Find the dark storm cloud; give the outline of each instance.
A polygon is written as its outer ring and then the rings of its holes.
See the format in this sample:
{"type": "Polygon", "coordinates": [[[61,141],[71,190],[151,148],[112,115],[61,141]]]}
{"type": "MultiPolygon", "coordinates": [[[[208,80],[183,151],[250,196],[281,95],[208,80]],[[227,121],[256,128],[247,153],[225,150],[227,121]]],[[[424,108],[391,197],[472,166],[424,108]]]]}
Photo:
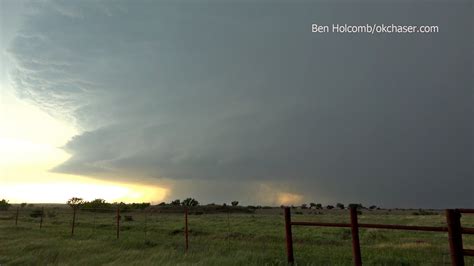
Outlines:
{"type": "MultiPolygon", "coordinates": [[[[308,200],[358,201],[393,206],[473,206],[473,105],[472,2],[400,3],[386,1],[382,3],[314,3],[248,4],[232,2],[211,4],[130,2],[83,3],[79,5],[51,2],[39,3],[10,47],[10,52],[18,65],[14,74],[18,94],[35,102],[53,114],[71,119],[83,130],[64,147],[72,156],[68,161],[56,167],[55,171],[106,178],[118,177],[132,180],[166,178],[178,182],[202,182],[198,194],[220,202],[229,193],[249,193],[253,184],[291,184],[291,192],[303,195],[308,200]],[[311,34],[311,23],[326,24],[354,24],[391,23],[409,25],[438,25],[441,32],[432,34],[311,34]],[[222,184],[217,190],[212,184],[222,184]]],[[[248,202],[262,200],[256,196],[248,195],[248,202]]]]}

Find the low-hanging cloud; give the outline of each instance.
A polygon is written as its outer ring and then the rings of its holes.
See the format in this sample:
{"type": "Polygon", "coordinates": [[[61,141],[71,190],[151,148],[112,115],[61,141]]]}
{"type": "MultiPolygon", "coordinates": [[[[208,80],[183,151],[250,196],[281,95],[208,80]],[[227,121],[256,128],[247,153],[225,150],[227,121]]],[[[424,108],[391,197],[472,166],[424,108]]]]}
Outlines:
{"type": "Polygon", "coordinates": [[[248,194],[256,184],[273,184],[278,193],[301,194],[308,200],[321,199],[368,202],[393,206],[472,206],[474,193],[472,101],[472,24],[468,1],[447,7],[439,4],[375,4],[359,6],[339,3],[264,4],[224,3],[177,4],[150,2],[67,2],[37,2],[8,50],[17,65],[12,74],[19,95],[39,105],[53,115],[68,119],[82,130],[63,147],[73,156],[53,171],[104,178],[136,180],[168,179],[178,183],[201,182],[199,190],[188,184],[176,189],[182,195],[196,193],[210,201],[227,200],[225,195],[245,195],[247,202],[262,200],[260,196],[248,194]],[[365,35],[311,34],[310,25],[316,21],[322,23],[360,23],[391,22],[440,25],[442,32],[429,35],[365,35]],[[223,184],[217,188],[209,184],[223,184]]]}

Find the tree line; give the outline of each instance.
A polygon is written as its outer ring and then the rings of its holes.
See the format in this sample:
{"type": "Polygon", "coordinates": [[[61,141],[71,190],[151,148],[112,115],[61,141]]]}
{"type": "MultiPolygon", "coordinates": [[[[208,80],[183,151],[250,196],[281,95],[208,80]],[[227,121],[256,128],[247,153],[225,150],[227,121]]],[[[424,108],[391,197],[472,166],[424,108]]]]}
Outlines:
{"type": "MultiPolygon", "coordinates": [[[[132,203],[116,202],[110,203],[103,199],[99,198],[90,201],[86,201],[78,197],[73,197],[66,202],[71,208],[79,208],[84,210],[105,209],[114,209],[118,207],[122,210],[142,210],[151,206],[151,203],[132,203]]],[[[352,203],[347,205],[347,206],[342,203],[338,203],[334,205],[326,205],[324,206],[320,203],[312,202],[308,204],[304,203],[299,206],[292,205],[289,207],[296,209],[296,208],[305,209],[315,209],[319,210],[326,209],[330,210],[333,209],[344,209],[354,207],[358,209],[368,209],[372,210],[380,208],[375,205],[371,205],[366,207],[359,203],[352,203]]],[[[169,202],[162,202],[156,205],[158,206],[163,207],[175,207],[179,206],[190,207],[200,206],[199,200],[189,197],[182,200],[176,199],[169,202]]],[[[221,206],[225,207],[230,206],[235,207],[239,206],[239,201],[232,201],[230,204],[224,203],[220,205],[212,203],[205,206],[221,206]]],[[[11,205],[7,200],[3,199],[0,202],[0,210],[8,210],[11,205]]],[[[273,208],[269,206],[261,207],[263,206],[253,206],[250,205],[246,208],[256,209],[265,208],[273,208]]],[[[22,208],[27,206],[32,208],[34,204],[21,203],[20,205],[22,208]]]]}
{"type": "MultiPolygon", "coordinates": [[[[320,209],[318,210],[327,209],[329,210],[334,209],[348,209],[354,207],[358,209],[368,209],[372,210],[377,209],[381,209],[375,205],[372,205],[368,207],[366,207],[359,203],[351,203],[347,205],[347,207],[342,203],[338,203],[334,206],[335,205],[328,205],[324,206],[320,203],[314,203],[312,202],[308,204],[304,203],[298,207],[301,209],[320,209]]],[[[297,208],[296,206],[292,205],[291,207],[293,208],[297,208]]],[[[284,207],[283,205],[280,207],[284,207]]]]}

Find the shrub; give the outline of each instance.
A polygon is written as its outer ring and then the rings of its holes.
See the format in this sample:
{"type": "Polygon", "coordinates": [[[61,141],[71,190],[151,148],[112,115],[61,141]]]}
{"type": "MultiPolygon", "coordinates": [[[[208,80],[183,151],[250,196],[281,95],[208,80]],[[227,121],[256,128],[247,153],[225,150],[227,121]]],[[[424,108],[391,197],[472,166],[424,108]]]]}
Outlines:
{"type": "Polygon", "coordinates": [[[37,209],[32,211],[31,210],[30,217],[34,218],[41,217],[43,215],[43,211],[41,209],[37,209]]]}
{"type": "Polygon", "coordinates": [[[148,247],[154,247],[158,245],[157,243],[151,240],[145,240],[145,245],[148,247]]]}
{"type": "Polygon", "coordinates": [[[373,229],[367,229],[366,231],[361,233],[361,238],[364,242],[373,243],[380,241],[387,241],[388,238],[385,232],[373,229]]]}
{"type": "Polygon", "coordinates": [[[337,202],[336,207],[340,209],[344,209],[345,208],[344,204],[340,203],[338,203],[337,202]]]}
{"type": "Polygon", "coordinates": [[[46,212],[46,214],[48,218],[52,218],[56,217],[57,213],[53,210],[50,210],[46,212]]]}
{"type": "Polygon", "coordinates": [[[413,212],[412,215],[436,215],[439,213],[433,212],[428,211],[421,209],[420,208],[418,212],[413,212]]]}
{"type": "Polygon", "coordinates": [[[109,209],[113,208],[112,204],[108,203],[103,199],[95,199],[95,200],[88,202],[83,202],[82,204],[82,208],[85,209],[109,209]]]}
{"type": "Polygon", "coordinates": [[[7,211],[10,207],[11,206],[8,202],[7,200],[3,199],[0,202],[0,210],[3,211],[7,211]]]}
{"type": "Polygon", "coordinates": [[[128,207],[126,208],[135,209],[143,210],[147,208],[152,204],[148,203],[142,202],[144,203],[133,203],[125,205],[128,207]]]}
{"type": "Polygon", "coordinates": [[[232,206],[236,206],[240,203],[237,201],[232,201],[231,204],[232,206]]]}

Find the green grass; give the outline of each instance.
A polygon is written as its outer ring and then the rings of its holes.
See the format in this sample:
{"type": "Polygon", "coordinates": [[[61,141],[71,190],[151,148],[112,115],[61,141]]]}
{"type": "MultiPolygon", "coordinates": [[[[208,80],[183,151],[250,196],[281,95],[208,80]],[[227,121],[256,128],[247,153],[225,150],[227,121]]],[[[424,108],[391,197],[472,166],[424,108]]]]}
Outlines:
{"type": "MultiPolygon", "coordinates": [[[[43,228],[39,229],[39,218],[29,217],[31,210],[22,210],[18,227],[14,223],[14,210],[0,213],[0,265],[185,265],[286,265],[284,230],[282,209],[260,210],[253,214],[209,214],[189,216],[189,250],[185,255],[184,244],[184,218],[182,214],[171,214],[155,213],[147,215],[145,232],[145,214],[141,212],[126,213],[121,216],[131,215],[134,221],[121,221],[120,239],[116,239],[114,213],[93,213],[82,211],[78,213],[75,235],[71,237],[71,210],[64,208],[48,208],[46,212],[55,212],[55,217],[44,217],[43,228]]],[[[360,229],[360,236],[363,265],[450,265],[447,234],[443,233],[390,230],[360,229]]],[[[293,226],[295,258],[298,265],[352,265],[351,242],[350,230],[346,228],[299,227],[293,226]]],[[[411,211],[364,211],[360,218],[361,223],[376,223],[445,226],[445,219],[443,213],[432,215],[413,215],[411,211]]],[[[348,212],[334,210],[316,214],[307,211],[299,215],[293,214],[293,220],[307,221],[348,222],[348,212]]],[[[464,235],[464,247],[474,249],[474,235],[464,235]]],[[[464,215],[462,220],[463,226],[474,227],[474,215],[464,215]]],[[[466,257],[466,265],[474,265],[473,258],[466,257]]]]}

